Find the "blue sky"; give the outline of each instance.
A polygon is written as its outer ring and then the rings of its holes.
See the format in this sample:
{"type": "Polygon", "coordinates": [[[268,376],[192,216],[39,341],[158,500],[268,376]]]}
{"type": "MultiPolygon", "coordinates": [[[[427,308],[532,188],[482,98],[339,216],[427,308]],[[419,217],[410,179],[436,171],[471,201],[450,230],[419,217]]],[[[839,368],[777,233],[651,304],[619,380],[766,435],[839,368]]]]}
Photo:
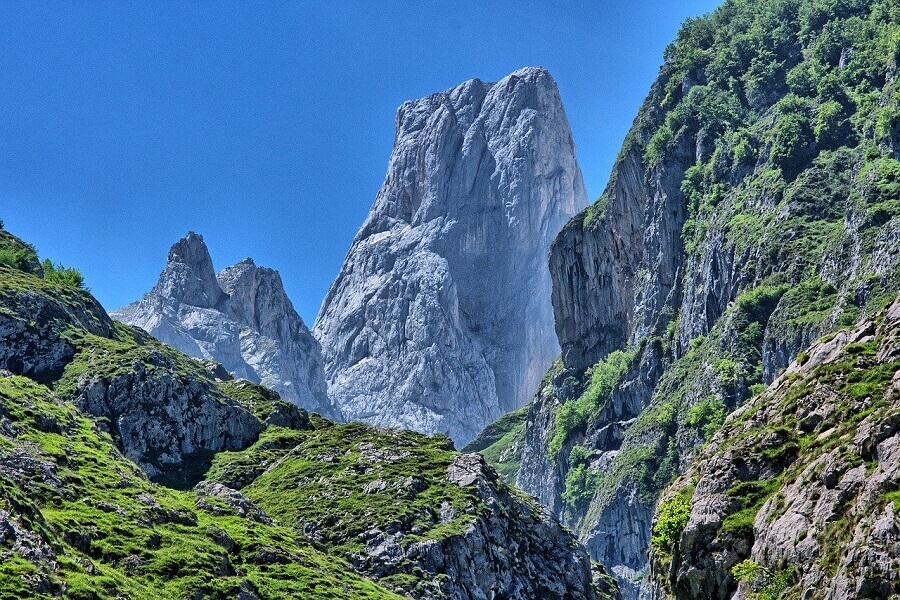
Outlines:
{"type": "Polygon", "coordinates": [[[190,229],[204,234],[218,270],[247,256],[280,271],[297,310],[310,325],[382,181],[391,150],[395,110],[403,101],[446,89],[472,77],[493,81],[525,65],[548,67],[558,83],[571,125],[590,198],[600,195],[623,138],[660,65],[662,53],[684,19],[711,11],[719,2],[700,0],[612,0],[587,2],[487,1],[311,2],[81,2],[0,0],[0,215],[8,229],[36,245],[41,255],[81,268],[92,291],[108,310],[138,298],[155,283],[170,245],[190,229]]]}

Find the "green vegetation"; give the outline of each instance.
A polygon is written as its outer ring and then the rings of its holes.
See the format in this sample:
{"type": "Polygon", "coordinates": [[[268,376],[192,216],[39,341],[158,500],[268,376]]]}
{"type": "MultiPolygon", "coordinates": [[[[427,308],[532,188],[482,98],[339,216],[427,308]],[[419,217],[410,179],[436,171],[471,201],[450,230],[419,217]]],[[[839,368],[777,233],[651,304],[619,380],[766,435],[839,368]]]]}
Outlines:
{"type": "Polygon", "coordinates": [[[36,251],[34,246],[26,243],[5,231],[0,228],[0,265],[4,265],[14,269],[33,274],[39,274],[39,265],[36,251]]]}
{"type": "Polygon", "coordinates": [[[0,265],[43,278],[50,283],[68,286],[78,289],[84,289],[84,278],[81,272],[74,268],[66,267],[59,263],[54,263],[48,259],[39,262],[37,251],[34,246],[25,242],[4,230],[0,226],[0,265]]]}
{"type": "Polygon", "coordinates": [[[591,450],[583,446],[575,445],[570,452],[568,461],[569,465],[565,481],[565,488],[562,494],[563,499],[571,508],[579,508],[593,497],[600,479],[600,473],[589,466],[591,450]]]}
{"type": "Polygon", "coordinates": [[[738,580],[751,584],[757,591],[753,592],[751,596],[754,600],[777,600],[783,597],[784,592],[790,587],[794,574],[794,567],[790,565],[783,569],[775,571],[748,559],[746,559],[732,567],[732,574],[738,580]]]}
{"type": "Polygon", "coordinates": [[[404,538],[404,545],[423,539],[440,539],[461,533],[475,517],[478,505],[474,488],[451,485],[446,482],[446,473],[454,455],[451,442],[444,436],[424,436],[416,433],[377,429],[357,423],[339,425],[323,422],[308,434],[289,452],[290,460],[279,461],[242,491],[280,522],[299,529],[315,525],[317,532],[333,550],[349,554],[362,548],[361,534],[373,528],[389,531],[397,527],[417,533],[404,538]],[[439,513],[442,507],[458,516],[445,523],[439,513]]]}
{"type": "Polygon", "coordinates": [[[58,563],[58,571],[39,561],[21,556],[12,547],[15,536],[0,544],[10,555],[0,570],[0,595],[38,598],[22,576],[46,580],[50,590],[66,589],[66,597],[112,599],[126,595],[131,598],[192,597],[201,591],[208,598],[233,598],[247,585],[262,597],[307,598],[312,594],[325,598],[400,598],[389,591],[355,575],[347,563],[312,548],[289,527],[255,523],[226,510],[216,514],[198,506],[196,494],[156,486],[117,451],[111,438],[70,404],[59,399],[46,388],[23,377],[1,377],[0,382],[0,415],[19,432],[12,445],[6,437],[0,445],[0,461],[24,454],[36,466],[0,475],[0,508],[9,510],[24,528],[33,532],[58,563]]]}
{"type": "Polygon", "coordinates": [[[893,503],[895,511],[900,509],[900,491],[893,491],[885,494],[884,497],[885,503],[893,503]]]}
{"type": "Polygon", "coordinates": [[[781,478],[778,477],[759,481],[741,481],[732,486],[726,493],[739,508],[724,519],[720,531],[724,533],[742,536],[752,536],[755,517],[764,503],[780,488],[781,478]]]}
{"type": "Polygon", "coordinates": [[[53,264],[49,259],[45,259],[42,263],[43,276],[46,281],[62,285],[66,285],[80,289],[84,289],[84,278],[81,272],[74,268],[64,266],[60,263],[53,264]]]}
{"type": "Polygon", "coordinates": [[[685,425],[696,428],[702,432],[704,441],[708,441],[712,436],[724,422],[726,414],[725,406],[720,398],[714,396],[705,399],[691,407],[688,411],[685,420],[685,425]]]}
{"type": "Polygon", "coordinates": [[[524,438],[526,422],[529,408],[526,406],[518,410],[508,413],[495,422],[489,425],[471,442],[463,448],[462,452],[479,452],[497,471],[503,481],[510,485],[514,485],[520,467],[519,454],[520,446],[524,438]]]}
{"type": "Polygon", "coordinates": [[[688,486],[664,501],[659,505],[656,518],[651,535],[651,547],[667,554],[671,553],[680,539],[690,516],[691,506],[691,499],[694,490],[694,486],[688,486]]]}
{"type": "Polygon", "coordinates": [[[598,415],[615,388],[627,371],[638,353],[638,347],[627,351],[616,350],[588,369],[585,375],[586,381],[585,389],[577,399],[565,403],[557,411],[554,417],[554,428],[549,447],[550,459],[556,460],[564,444],[573,432],[586,426],[590,420],[598,415]]]}

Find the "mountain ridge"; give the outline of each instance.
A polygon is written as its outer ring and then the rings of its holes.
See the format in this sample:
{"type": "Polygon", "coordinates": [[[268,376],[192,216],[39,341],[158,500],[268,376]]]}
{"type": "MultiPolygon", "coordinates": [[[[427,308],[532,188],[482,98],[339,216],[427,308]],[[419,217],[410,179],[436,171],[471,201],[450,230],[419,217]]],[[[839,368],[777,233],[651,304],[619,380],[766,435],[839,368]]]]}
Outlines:
{"type": "Polygon", "coordinates": [[[166,265],[153,289],[140,300],[110,313],[115,319],[144,329],[160,340],[192,356],[215,360],[237,376],[272,387],[290,401],[302,407],[327,416],[339,415],[328,397],[319,345],[296,312],[284,289],[278,271],[258,266],[249,258],[216,273],[208,250],[201,235],[190,232],[169,249],[166,265]]]}

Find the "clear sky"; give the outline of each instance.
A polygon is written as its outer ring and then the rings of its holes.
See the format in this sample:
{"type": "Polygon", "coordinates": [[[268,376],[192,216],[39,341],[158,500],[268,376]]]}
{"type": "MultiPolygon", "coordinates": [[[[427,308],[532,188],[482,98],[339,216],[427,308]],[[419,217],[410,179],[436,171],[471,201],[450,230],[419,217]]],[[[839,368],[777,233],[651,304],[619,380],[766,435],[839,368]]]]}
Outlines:
{"type": "Polygon", "coordinates": [[[571,125],[590,198],[601,194],[619,146],[660,65],[662,53],[684,19],[713,10],[717,0],[472,1],[417,0],[357,2],[87,1],[0,0],[0,215],[8,230],[35,244],[41,255],[82,269],[93,292],[108,310],[137,299],[154,285],[171,244],[191,229],[204,235],[218,270],[248,256],[280,271],[297,310],[310,325],[382,181],[392,145],[395,110],[405,100],[440,91],[474,77],[492,82],[525,65],[548,67],[558,83],[571,125]]]}

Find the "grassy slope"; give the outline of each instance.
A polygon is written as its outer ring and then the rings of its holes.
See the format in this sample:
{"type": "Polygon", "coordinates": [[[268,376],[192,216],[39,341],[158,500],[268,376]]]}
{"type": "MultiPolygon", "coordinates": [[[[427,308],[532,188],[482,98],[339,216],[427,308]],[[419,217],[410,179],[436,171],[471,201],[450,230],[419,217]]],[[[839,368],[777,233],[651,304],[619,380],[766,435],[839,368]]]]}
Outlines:
{"type": "Polygon", "coordinates": [[[519,469],[518,448],[524,437],[528,408],[524,407],[505,415],[495,422],[489,425],[473,440],[462,450],[466,452],[479,452],[493,466],[504,481],[513,486],[519,469]]]}
{"type": "MultiPolygon", "coordinates": [[[[20,270],[0,266],[0,300],[8,318],[31,295],[43,295],[59,307],[53,323],[44,323],[73,344],[75,354],[62,372],[52,376],[47,386],[23,377],[0,375],[0,509],[7,510],[22,534],[0,538],[0,598],[41,597],[63,593],[72,598],[135,598],[190,597],[202,590],[208,597],[235,598],[242,586],[263,598],[393,598],[397,595],[355,574],[343,560],[317,549],[288,525],[263,525],[238,516],[216,498],[210,499],[219,515],[198,508],[198,495],[154,484],[118,451],[112,437],[65,400],[83,375],[111,378],[139,363],[150,365],[155,353],[172,362],[175,376],[206,381],[211,394],[239,401],[263,419],[285,403],[250,386],[232,382],[216,387],[203,365],[135,330],[117,325],[109,338],[87,333],[79,323],[100,331],[105,328],[97,305],[87,292],[49,282],[20,270]],[[31,547],[46,548],[45,554],[35,553],[31,547]]],[[[182,483],[189,486],[203,474],[203,464],[182,483]]],[[[289,432],[295,436],[301,432],[275,427],[267,435],[289,432]]]]}
{"type": "Polygon", "coordinates": [[[58,569],[25,560],[21,550],[0,541],[4,559],[0,568],[0,598],[50,596],[49,592],[63,592],[71,598],[114,598],[123,595],[134,598],[187,597],[202,589],[207,597],[234,598],[243,585],[250,586],[265,598],[345,598],[348,594],[363,598],[391,598],[395,595],[355,575],[348,565],[309,546],[289,527],[255,523],[231,513],[223,504],[220,516],[197,508],[197,495],[155,485],[119,453],[109,435],[98,430],[92,421],[44,387],[24,377],[0,377],[0,411],[5,435],[0,438],[0,504],[14,515],[28,515],[26,528],[39,534],[44,543],[53,549],[58,569]],[[13,457],[24,453],[43,468],[36,470],[12,471],[13,457]],[[36,594],[27,581],[46,579],[46,594],[36,594]],[[275,563],[265,556],[268,549],[275,551],[275,563]]]}

